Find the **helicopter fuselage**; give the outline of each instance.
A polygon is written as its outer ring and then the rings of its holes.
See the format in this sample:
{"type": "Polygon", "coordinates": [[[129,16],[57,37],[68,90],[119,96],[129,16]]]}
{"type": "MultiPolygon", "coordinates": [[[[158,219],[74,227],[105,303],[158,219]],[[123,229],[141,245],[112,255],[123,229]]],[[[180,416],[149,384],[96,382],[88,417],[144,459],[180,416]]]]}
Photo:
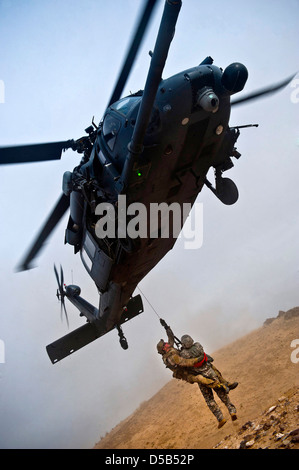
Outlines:
{"type": "Polygon", "coordinates": [[[154,9],[157,0],[146,0],[134,34],[102,120],[98,126],[93,121],[80,139],[0,147],[0,165],[59,160],[64,150],[71,149],[84,156],[78,166],[63,175],[62,193],[17,269],[26,270],[32,268],[34,260],[65,213],[71,210],[65,234],[65,242],[73,246],[75,253],[80,253],[82,261],[100,294],[99,308],[94,307],[80,296],[78,286],[68,286],[64,289],[63,267],[59,276],[54,264],[54,269],[58,285],[57,296],[67,317],[64,301],[66,296],[88,320],[86,324],[46,347],[53,364],[115,328],[119,334],[121,346],[126,349],[128,345],[120,326],[143,312],[141,295],[132,296],[139,283],[173,247],[200,191],[205,184],[222,203],[230,205],[238,201],[238,189],[233,181],[221,175],[234,166],[232,159],[241,157],[235,146],[241,128],[259,126],[254,124],[229,127],[231,107],[269,95],[285,87],[294,76],[231,101],[231,96],[243,90],[248,77],[246,66],[235,61],[224,69],[214,66],[212,57],[206,57],[199,65],[178,73],[167,79],[161,79],[183,0],[166,0],[154,49],[150,54],[151,58],[144,89],[121,99],[122,94],[154,9]],[[206,178],[210,168],[214,168],[215,186],[206,178]],[[156,219],[152,226],[152,208],[156,208],[156,219]],[[174,220],[179,212],[179,225],[174,226],[174,220]]]}
{"type": "Polygon", "coordinates": [[[165,255],[173,246],[178,237],[171,235],[163,237],[163,220],[155,234],[149,232],[136,240],[125,237],[98,239],[96,229],[98,204],[110,203],[117,209],[119,195],[126,195],[127,206],[137,202],[144,205],[149,214],[151,204],[178,203],[182,208],[185,203],[191,208],[204,184],[207,173],[211,166],[221,168],[230,159],[232,147],[227,150],[227,141],[231,141],[231,133],[228,125],[230,114],[230,97],[234,90],[228,90],[223,86],[223,71],[212,64],[212,58],[207,58],[208,63],[191,68],[160,82],[145,135],[141,152],[135,157],[125,184],[122,177],[143,93],[139,92],[116,102],[109,106],[98,129],[93,137],[94,141],[89,158],[73,171],[73,181],[81,181],[81,187],[71,193],[71,216],[66,241],[76,245],[85,266],[100,291],[99,319],[104,322],[109,330],[120,322],[123,311],[138,284],[165,255]],[[75,244],[71,242],[72,221],[78,235],[75,244]]]}

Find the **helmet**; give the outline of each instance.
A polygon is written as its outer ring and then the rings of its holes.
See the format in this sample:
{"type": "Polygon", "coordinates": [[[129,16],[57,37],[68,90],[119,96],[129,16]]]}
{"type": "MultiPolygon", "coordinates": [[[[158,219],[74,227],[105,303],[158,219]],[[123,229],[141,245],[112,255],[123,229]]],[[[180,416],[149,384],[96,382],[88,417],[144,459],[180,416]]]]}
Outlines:
{"type": "Polygon", "coordinates": [[[171,349],[171,345],[163,340],[162,338],[157,345],[157,349],[159,354],[162,354],[167,352],[171,349]]]}
{"type": "Polygon", "coordinates": [[[165,343],[163,339],[162,339],[158,342],[157,346],[157,350],[159,354],[162,354],[163,352],[164,347],[165,343]]]}
{"type": "Polygon", "coordinates": [[[181,338],[181,342],[183,347],[188,349],[192,346],[194,342],[192,338],[188,335],[183,335],[181,338]]]}

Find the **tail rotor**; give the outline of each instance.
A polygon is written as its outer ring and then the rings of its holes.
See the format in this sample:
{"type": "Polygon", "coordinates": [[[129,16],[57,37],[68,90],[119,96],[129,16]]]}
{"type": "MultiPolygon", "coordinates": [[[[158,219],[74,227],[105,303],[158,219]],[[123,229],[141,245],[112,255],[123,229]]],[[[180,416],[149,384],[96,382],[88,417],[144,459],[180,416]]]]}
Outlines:
{"type": "Polygon", "coordinates": [[[69,326],[68,316],[66,310],[64,298],[65,298],[66,294],[63,287],[64,287],[64,276],[62,266],[60,266],[60,280],[59,277],[58,272],[56,267],[54,263],[54,270],[56,278],[58,285],[58,287],[56,295],[61,304],[61,322],[63,319],[63,313],[64,313],[66,320],[68,328],[69,326]]]}

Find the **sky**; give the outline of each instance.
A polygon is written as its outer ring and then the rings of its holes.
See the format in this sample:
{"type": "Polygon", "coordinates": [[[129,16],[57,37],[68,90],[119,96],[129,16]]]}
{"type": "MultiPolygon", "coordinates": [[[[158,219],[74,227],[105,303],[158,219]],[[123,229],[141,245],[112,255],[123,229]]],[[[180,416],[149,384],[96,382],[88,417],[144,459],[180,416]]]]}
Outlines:
{"type": "MultiPolygon", "coordinates": [[[[65,215],[37,260],[37,268],[17,274],[15,268],[60,195],[63,172],[74,168],[81,158],[69,150],[60,161],[0,167],[0,261],[0,339],[5,355],[0,358],[0,448],[90,448],[103,436],[161,388],[171,377],[156,351],[156,343],[165,336],[157,315],[144,298],[145,311],[123,327],[130,348],[122,351],[115,330],[55,365],[50,362],[45,349],[48,344],[84,323],[73,305],[67,304],[71,330],[60,318],[53,264],[64,266],[65,282],[79,284],[83,297],[98,307],[98,292],[71,246],[64,245],[65,215]]],[[[140,289],[158,314],[170,324],[177,336],[188,333],[210,353],[263,324],[265,319],[298,305],[299,261],[298,178],[299,164],[299,74],[290,85],[275,95],[233,108],[229,125],[259,123],[259,128],[243,129],[238,141],[238,149],[242,156],[225,176],[232,178],[239,188],[239,200],[234,206],[224,206],[206,187],[197,197],[203,208],[203,244],[198,250],[186,250],[182,239],[140,284],[140,289]]],[[[0,145],[57,141],[81,137],[94,116],[97,123],[101,120],[118,74],[143,2],[139,0],[0,0],[0,80],[2,92],[0,99],[0,145]]],[[[233,0],[212,2],[208,5],[200,0],[184,0],[164,72],[164,78],[196,65],[209,55],[220,68],[237,61],[246,64],[249,75],[244,94],[280,81],[299,71],[298,23],[299,1],[233,0]]],[[[122,96],[143,88],[150,59],[148,53],[154,46],[164,4],[162,0],[157,8],[122,96]]]]}

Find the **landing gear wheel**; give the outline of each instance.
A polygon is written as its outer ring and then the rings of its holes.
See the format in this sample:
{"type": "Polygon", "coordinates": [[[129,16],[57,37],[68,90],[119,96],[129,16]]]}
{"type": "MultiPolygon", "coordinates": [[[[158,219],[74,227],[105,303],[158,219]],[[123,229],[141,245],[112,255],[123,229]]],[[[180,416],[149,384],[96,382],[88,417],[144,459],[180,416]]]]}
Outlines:
{"type": "Polygon", "coordinates": [[[121,347],[125,350],[128,349],[128,344],[126,339],[123,333],[122,328],[118,325],[116,325],[116,326],[118,333],[120,339],[119,339],[121,347]]]}
{"type": "Polygon", "coordinates": [[[128,349],[128,345],[127,341],[125,337],[121,338],[120,339],[120,343],[121,347],[125,350],[128,349]]]}

